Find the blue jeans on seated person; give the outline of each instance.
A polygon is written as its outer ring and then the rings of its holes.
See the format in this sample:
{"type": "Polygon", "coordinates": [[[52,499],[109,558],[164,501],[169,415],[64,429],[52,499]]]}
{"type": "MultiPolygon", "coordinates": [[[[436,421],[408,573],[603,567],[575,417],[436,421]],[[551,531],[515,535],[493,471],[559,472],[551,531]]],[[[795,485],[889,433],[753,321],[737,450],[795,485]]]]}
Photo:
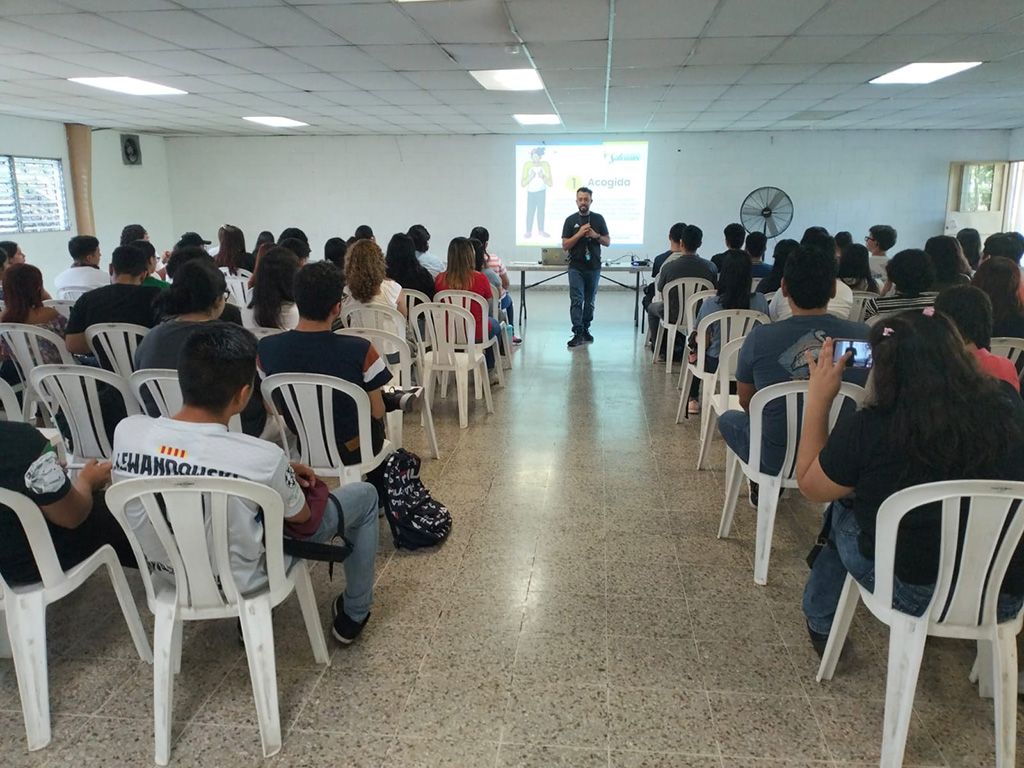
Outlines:
{"type": "MultiPolygon", "coordinates": [[[[873,593],[874,581],[874,561],[861,554],[858,541],[861,530],[852,508],[838,501],[833,501],[824,514],[831,517],[831,528],[828,539],[835,546],[822,548],[814,562],[803,595],[803,611],[810,629],[822,635],[829,634],[847,574],[852,576],[863,586],[873,593]]],[[[893,608],[912,616],[922,616],[928,608],[935,586],[907,584],[894,577],[893,588],[893,608]]],[[[999,621],[1007,621],[1015,617],[1024,603],[1024,598],[1000,594],[997,612],[999,621]]]]}
{"type": "MultiPolygon", "coordinates": [[[[718,428],[727,445],[745,464],[748,460],[750,443],[750,421],[749,414],[743,411],[728,411],[720,416],[718,422],[718,428]]],[[[760,471],[765,474],[774,475],[780,472],[785,456],[785,446],[780,446],[762,439],[761,458],[761,466],[760,471]]]]}
{"type": "MultiPolygon", "coordinates": [[[[501,337],[500,324],[495,318],[488,318],[488,340],[497,337],[500,350],[504,353],[504,341],[501,337]]],[[[485,351],[486,363],[488,370],[493,370],[495,361],[493,348],[488,347],[485,351]]]]}
{"type": "MultiPolygon", "coordinates": [[[[344,534],[353,546],[353,551],[343,563],[346,583],[344,594],[344,611],[353,621],[360,622],[368,615],[372,604],[375,573],[375,557],[377,552],[379,535],[378,510],[378,492],[372,484],[363,482],[346,485],[330,491],[340,504],[344,518],[344,534]]],[[[340,532],[337,506],[328,502],[318,531],[308,539],[320,543],[327,543],[340,532]]]]}

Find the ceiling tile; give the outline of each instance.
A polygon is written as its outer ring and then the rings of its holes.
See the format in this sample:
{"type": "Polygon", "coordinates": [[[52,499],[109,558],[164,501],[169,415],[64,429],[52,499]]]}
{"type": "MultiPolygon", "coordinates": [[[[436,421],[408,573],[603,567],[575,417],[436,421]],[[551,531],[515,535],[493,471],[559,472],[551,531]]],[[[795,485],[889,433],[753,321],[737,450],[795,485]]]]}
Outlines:
{"type": "Polygon", "coordinates": [[[144,51],[132,52],[128,54],[133,58],[160,66],[170,70],[189,75],[230,74],[243,74],[245,70],[207,55],[193,51],[180,50],[170,51],[144,51]]]}
{"type": "Polygon", "coordinates": [[[346,40],[356,44],[423,44],[431,42],[402,11],[396,4],[362,4],[331,6],[306,6],[302,8],[303,12],[346,40]]]}
{"type": "Polygon", "coordinates": [[[939,0],[941,1],[898,27],[896,31],[900,33],[917,34],[958,33],[973,33],[987,31],[998,32],[997,27],[1001,24],[1021,16],[1024,11],[1019,0],[986,0],[979,2],[972,0],[939,0]]]}
{"type": "Polygon", "coordinates": [[[281,82],[262,75],[254,74],[242,74],[240,75],[213,75],[205,76],[207,80],[227,86],[240,91],[257,94],[299,90],[281,82]]]}
{"type": "Polygon", "coordinates": [[[423,71],[421,72],[403,72],[404,76],[411,82],[425,89],[435,89],[456,90],[460,89],[471,90],[479,89],[480,85],[467,72],[455,71],[423,71]]]}
{"type": "Polygon", "coordinates": [[[614,34],[616,40],[645,40],[655,38],[695,38],[701,35],[719,0],[688,0],[684,3],[677,0],[617,0],[614,34]]]}
{"type": "Polygon", "coordinates": [[[9,17],[24,14],[30,14],[34,15],[60,13],[73,13],[79,10],[70,3],[63,3],[56,0],[5,0],[3,7],[4,15],[9,17]]]}
{"type": "Polygon", "coordinates": [[[354,87],[334,75],[316,72],[308,73],[277,73],[273,75],[273,79],[299,90],[313,92],[347,90],[354,87]]]}
{"type": "MultiPolygon", "coordinates": [[[[441,47],[433,44],[423,45],[373,45],[359,46],[363,52],[386,65],[391,69],[399,71],[451,70],[459,69],[461,62],[457,63],[450,58],[441,47]]],[[[462,66],[463,69],[478,68],[474,66],[462,66]]]]}
{"type": "MultiPolygon", "coordinates": [[[[662,39],[648,40],[626,39],[616,37],[612,46],[612,58],[614,66],[646,67],[669,66],[679,66],[687,63],[697,41],[693,39],[662,39]]],[[[599,67],[603,61],[602,57],[589,56],[576,62],[576,67],[584,60],[595,62],[599,67]]],[[[580,45],[603,45],[599,43],[584,43],[580,45]]]]}
{"type": "Polygon", "coordinates": [[[139,33],[91,13],[79,13],[38,16],[18,16],[18,22],[70,40],[80,41],[95,47],[117,52],[163,50],[172,49],[176,47],[162,39],[139,33]]]}
{"type": "Polygon", "coordinates": [[[269,8],[245,8],[204,10],[202,15],[219,23],[226,27],[269,46],[312,46],[335,45],[343,42],[338,36],[297,9],[285,7],[271,7],[269,8]]]}
{"type": "MultiPolygon", "coordinates": [[[[80,52],[98,51],[96,47],[80,42],[76,39],[66,39],[30,26],[6,20],[0,18],[0,39],[7,48],[37,53],[80,52]]],[[[28,17],[36,19],[57,19],[60,15],[28,17]]],[[[19,21],[26,17],[18,16],[19,21]]]]}
{"type": "Polygon", "coordinates": [[[863,63],[874,62],[880,65],[880,73],[896,67],[886,64],[901,65],[914,61],[931,60],[939,60],[933,54],[957,56],[957,46],[962,35],[890,35],[876,38],[850,53],[842,59],[846,62],[863,63]]]}
{"type": "Polygon", "coordinates": [[[668,86],[675,81],[680,68],[634,68],[616,67],[612,69],[611,80],[612,86],[668,86]]]}
{"type": "Polygon", "coordinates": [[[408,90],[413,84],[401,74],[384,72],[363,72],[361,73],[351,73],[339,75],[341,79],[357,88],[371,91],[402,90],[408,90]]]}
{"type": "Polygon", "coordinates": [[[206,54],[250,72],[266,74],[310,72],[314,69],[312,65],[289,56],[273,48],[231,48],[219,50],[207,50],[206,54]]]}
{"type": "Polygon", "coordinates": [[[822,68],[816,73],[807,78],[806,83],[835,83],[858,84],[864,83],[883,73],[886,67],[882,65],[866,63],[835,63],[822,68]]]}
{"type": "Polygon", "coordinates": [[[460,0],[456,2],[435,2],[411,3],[402,7],[434,41],[441,43],[459,43],[467,41],[475,41],[479,43],[516,43],[500,5],[492,0],[460,0]]]}
{"type": "MultiPolygon", "coordinates": [[[[552,68],[569,69],[577,67],[590,67],[605,68],[607,60],[607,42],[597,41],[569,41],[564,43],[535,43],[528,46],[529,51],[539,69],[552,68]]],[[[626,67],[635,65],[622,62],[626,67]]],[[[658,66],[657,62],[648,66],[658,66]]],[[[638,64],[634,66],[643,66],[643,64],[638,64]]]]}
{"type": "Polygon", "coordinates": [[[175,76],[178,72],[154,64],[141,61],[121,54],[105,52],[101,53],[60,54],[55,57],[90,70],[100,70],[115,76],[122,76],[151,79],[175,76]]]}
{"type": "Polygon", "coordinates": [[[284,47],[279,50],[293,58],[311,65],[325,72],[336,73],[359,71],[388,71],[389,67],[365,53],[356,46],[321,46],[319,47],[284,47]]]}
{"type": "Polygon", "coordinates": [[[681,85],[730,85],[740,80],[749,70],[749,65],[735,66],[705,66],[687,65],[681,69],[675,83],[681,85]]]}
{"type": "MultiPolygon", "coordinates": [[[[102,76],[110,73],[100,69],[93,69],[40,54],[14,54],[3,58],[3,62],[7,66],[33,73],[59,78],[65,78],[85,76],[102,76]]],[[[80,89],[88,86],[78,85],[80,89]]]]}
{"type": "Polygon", "coordinates": [[[606,80],[606,72],[605,68],[597,69],[554,69],[544,68],[539,71],[543,81],[548,88],[594,87],[603,86],[606,80]]]}
{"type": "Polygon", "coordinates": [[[827,4],[829,0],[788,0],[784,3],[777,2],[772,4],[769,12],[766,8],[764,0],[723,0],[704,34],[708,37],[732,37],[787,36],[793,34],[817,12],[827,4]]]}
{"type": "Polygon", "coordinates": [[[751,67],[739,80],[739,84],[793,84],[802,82],[818,73],[822,68],[816,64],[794,65],[768,64],[761,64],[751,67]]]}
{"type": "Polygon", "coordinates": [[[834,0],[813,17],[801,30],[801,34],[818,35],[830,35],[840,30],[845,34],[855,34],[878,35],[886,33],[934,4],[937,0],[900,0],[896,3],[892,0],[834,0]]]}
{"type": "Polygon", "coordinates": [[[134,29],[156,38],[174,43],[188,49],[213,49],[259,47],[259,42],[238,34],[224,26],[190,11],[178,10],[179,11],[123,12],[107,14],[105,18],[129,28],[134,29]]]}
{"type": "Polygon", "coordinates": [[[548,0],[506,0],[510,15],[522,39],[528,44],[535,42],[608,40],[609,4],[606,0],[561,0],[555,3],[548,0]]]}
{"type": "Polygon", "coordinates": [[[763,99],[774,98],[788,91],[792,86],[785,84],[761,84],[757,85],[734,85],[724,92],[721,98],[726,100],[763,99]]]}
{"type": "Polygon", "coordinates": [[[753,64],[759,63],[780,46],[785,38],[779,37],[720,37],[718,38],[704,38],[699,41],[689,63],[695,65],[720,65],[753,64]]]}
{"type": "Polygon", "coordinates": [[[802,36],[789,38],[763,61],[768,64],[784,64],[831,63],[839,60],[870,42],[871,38],[863,35],[855,36],[802,36]]]}

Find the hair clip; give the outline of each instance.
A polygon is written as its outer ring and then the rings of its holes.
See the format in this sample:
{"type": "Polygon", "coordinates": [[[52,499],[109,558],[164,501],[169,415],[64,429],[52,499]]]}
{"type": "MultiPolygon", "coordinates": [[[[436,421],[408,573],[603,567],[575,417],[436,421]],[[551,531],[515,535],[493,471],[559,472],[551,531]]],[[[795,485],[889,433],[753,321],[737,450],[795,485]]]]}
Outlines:
{"type": "Polygon", "coordinates": [[[935,311],[934,307],[927,307],[922,310],[924,315],[930,317],[934,316],[935,311]]]}
{"type": "Polygon", "coordinates": [[[886,326],[885,328],[884,326],[882,333],[883,337],[887,337],[891,336],[894,332],[893,328],[886,326]]]}

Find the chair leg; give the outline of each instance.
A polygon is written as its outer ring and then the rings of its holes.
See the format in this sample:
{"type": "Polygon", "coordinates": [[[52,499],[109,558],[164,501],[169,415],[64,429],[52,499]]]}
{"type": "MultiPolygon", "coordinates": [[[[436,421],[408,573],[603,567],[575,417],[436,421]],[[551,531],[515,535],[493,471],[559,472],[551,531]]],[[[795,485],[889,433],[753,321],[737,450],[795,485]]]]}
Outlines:
{"type": "Polygon", "coordinates": [[[681,383],[680,387],[681,391],[675,424],[681,423],[684,415],[688,397],[692,375],[688,362],[684,362],[682,368],[680,375],[681,383]]]}
{"type": "Polygon", "coordinates": [[[464,429],[468,427],[468,379],[469,373],[467,369],[459,367],[455,372],[457,389],[457,393],[460,427],[464,429]]]}
{"type": "Polygon", "coordinates": [[[440,374],[440,395],[442,399],[446,399],[448,391],[449,375],[450,371],[441,371],[440,374]]]}
{"type": "Polygon", "coordinates": [[[476,369],[476,373],[474,377],[477,381],[481,383],[483,389],[486,407],[488,413],[494,413],[494,410],[488,371],[485,362],[481,362],[480,366],[476,369]]]}
{"type": "Polygon", "coordinates": [[[707,469],[707,461],[711,444],[717,423],[713,413],[709,413],[703,424],[701,431],[700,447],[697,465],[697,470],[707,469]]]}
{"type": "Polygon", "coordinates": [[[173,699],[175,667],[180,654],[175,648],[175,637],[180,631],[180,622],[175,606],[163,606],[155,612],[154,645],[154,679],[153,694],[154,716],[155,760],[158,765],[165,766],[169,763],[172,729],[173,699]]]}
{"type": "Polygon", "coordinates": [[[652,352],[652,364],[657,364],[658,360],[659,352],[663,337],[664,337],[664,323],[660,324],[656,334],[652,352]]]}
{"type": "Polygon", "coordinates": [[[399,410],[391,411],[386,414],[387,438],[397,447],[401,447],[403,444],[404,431],[403,426],[403,410],[399,410]]]}
{"type": "Polygon", "coordinates": [[[46,607],[41,590],[16,596],[5,590],[5,604],[7,627],[10,638],[29,750],[34,751],[45,747],[51,742],[51,728],[48,686],[48,668],[46,638],[46,607]]]}
{"type": "Polygon", "coordinates": [[[993,645],[993,680],[995,692],[995,726],[996,768],[1012,768],[1015,764],[1015,754],[1017,731],[1017,713],[1018,671],[1016,637],[1011,631],[997,628],[995,641],[993,645]]]}
{"type": "Polygon", "coordinates": [[[6,613],[0,619],[0,658],[12,659],[13,655],[6,619],[6,613]]]}
{"type": "Polygon", "coordinates": [[[429,398],[425,398],[421,408],[421,420],[425,430],[431,454],[435,459],[440,459],[440,454],[433,420],[431,403],[429,398]]]}
{"type": "Polygon", "coordinates": [[[779,477],[759,474],[759,497],[755,549],[754,582],[760,585],[766,585],[767,577],[773,532],[781,488],[781,481],[779,477]]]}
{"type": "Polygon", "coordinates": [[[264,757],[271,757],[280,751],[282,743],[276,675],[273,628],[269,598],[265,595],[260,598],[240,601],[240,617],[263,748],[264,757]]]}
{"type": "Polygon", "coordinates": [[[303,562],[299,562],[292,571],[297,596],[311,644],[315,661],[319,664],[329,665],[330,661],[323,630],[307,564],[303,562]]]}
{"type": "Polygon", "coordinates": [[[983,639],[977,641],[977,655],[970,679],[978,684],[979,698],[993,698],[995,694],[993,686],[993,656],[994,652],[992,640],[983,639]]]}
{"type": "MultiPolygon", "coordinates": [[[[424,387],[424,398],[425,404],[432,406],[436,385],[436,377],[433,370],[426,365],[421,366],[422,384],[424,387]]],[[[424,417],[421,416],[421,422],[424,417]]]]}
{"type": "Polygon", "coordinates": [[[744,475],[741,469],[739,457],[729,448],[726,459],[726,494],[717,538],[728,538],[730,533],[740,488],[740,484],[744,475]]]}
{"type": "Polygon", "coordinates": [[[123,570],[117,561],[115,553],[111,549],[107,554],[106,566],[120,606],[140,659],[149,663],[153,664],[153,654],[134,599],[123,570]]]}
{"type": "Polygon", "coordinates": [[[676,333],[673,328],[670,333],[666,332],[666,336],[668,340],[666,343],[666,377],[670,376],[673,370],[674,362],[674,354],[676,333]]]}
{"type": "Polygon", "coordinates": [[[818,682],[832,679],[860,599],[859,589],[855,581],[851,576],[847,575],[833,621],[824,653],[821,660],[816,678],[818,682]]]}
{"type": "Polygon", "coordinates": [[[894,611],[890,631],[884,721],[880,768],[898,768],[902,766],[913,708],[913,702],[927,635],[927,620],[908,616],[894,611]]]}

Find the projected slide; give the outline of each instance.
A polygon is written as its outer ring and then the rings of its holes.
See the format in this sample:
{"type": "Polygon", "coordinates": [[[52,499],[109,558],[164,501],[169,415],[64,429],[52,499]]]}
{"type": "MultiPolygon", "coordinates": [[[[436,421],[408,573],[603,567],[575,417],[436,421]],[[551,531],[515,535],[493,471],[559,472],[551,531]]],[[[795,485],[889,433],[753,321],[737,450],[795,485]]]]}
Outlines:
{"type": "Polygon", "coordinates": [[[517,246],[557,246],[561,244],[561,229],[566,217],[577,211],[575,202],[576,188],[585,186],[593,190],[593,210],[603,215],[608,225],[613,246],[637,246],[643,244],[648,142],[516,144],[516,218],[517,246]]]}

